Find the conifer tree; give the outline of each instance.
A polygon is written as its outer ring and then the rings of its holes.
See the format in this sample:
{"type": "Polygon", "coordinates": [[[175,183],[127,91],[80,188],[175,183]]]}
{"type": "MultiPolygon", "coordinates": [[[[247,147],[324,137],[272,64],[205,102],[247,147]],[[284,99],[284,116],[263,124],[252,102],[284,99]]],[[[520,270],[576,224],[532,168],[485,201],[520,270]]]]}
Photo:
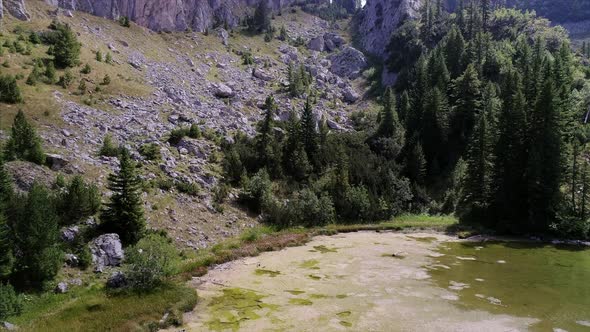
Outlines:
{"type": "Polygon", "coordinates": [[[399,117],[403,124],[404,122],[407,128],[407,120],[410,116],[410,113],[413,112],[410,98],[408,93],[407,90],[404,90],[400,98],[399,105],[398,110],[399,108],[399,117]]]}
{"type": "Polygon", "coordinates": [[[471,135],[475,121],[475,117],[481,108],[481,83],[474,65],[470,64],[462,75],[455,81],[454,88],[454,95],[456,99],[456,105],[453,116],[453,129],[454,135],[458,141],[460,152],[471,135]]]}
{"type": "Polygon", "coordinates": [[[467,174],[464,182],[463,195],[460,201],[460,211],[461,218],[468,220],[474,220],[478,221],[490,216],[489,209],[493,176],[493,140],[489,126],[491,114],[487,112],[481,112],[478,117],[478,121],[474,129],[472,137],[469,143],[466,162],[467,162],[467,174]]]}
{"type": "Polygon", "coordinates": [[[428,176],[433,177],[439,175],[441,170],[442,164],[446,162],[447,153],[448,129],[448,104],[445,96],[436,86],[427,96],[422,123],[421,134],[421,142],[426,158],[428,165],[428,176]]]}
{"type": "Polygon", "coordinates": [[[499,135],[498,142],[495,148],[496,159],[494,173],[494,209],[499,223],[498,227],[505,230],[516,230],[523,221],[527,219],[527,184],[526,180],[527,158],[527,143],[526,130],[527,126],[526,113],[526,102],[520,78],[516,72],[508,75],[504,90],[505,92],[504,105],[499,117],[499,135]]]}
{"type": "Polygon", "coordinates": [[[41,141],[34,128],[26,119],[22,110],[17,113],[12,126],[11,135],[6,145],[5,156],[7,160],[11,160],[20,159],[39,164],[45,164],[45,155],[41,146],[41,141]]]}
{"type": "Polygon", "coordinates": [[[4,166],[2,154],[0,152],[0,283],[8,278],[12,272],[14,261],[12,238],[11,231],[7,222],[6,215],[8,204],[13,194],[12,182],[10,177],[4,166]]]}
{"type": "Polygon", "coordinates": [[[447,36],[444,50],[447,63],[446,64],[450,73],[451,78],[455,79],[463,73],[464,68],[463,63],[465,55],[465,42],[461,30],[457,26],[453,25],[447,36]]]}
{"type": "Polygon", "coordinates": [[[57,274],[62,263],[62,254],[59,244],[59,236],[58,219],[54,207],[52,198],[48,190],[39,184],[34,184],[28,194],[14,197],[10,205],[8,216],[13,234],[15,261],[13,274],[11,278],[15,285],[25,288],[41,289],[45,283],[53,279],[57,274]]]}
{"type": "Polygon", "coordinates": [[[304,108],[301,115],[301,138],[303,145],[308,157],[312,160],[315,156],[318,148],[317,125],[317,121],[313,112],[312,105],[309,97],[306,101],[304,108]]]}
{"type": "Polygon", "coordinates": [[[2,75],[0,78],[0,102],[11,104],[22,103],[23,99],[19,86],[15,77],[11,75],[2,75]]]}
{"type": "Polygon", "coordinates": [[[81,45],[78,41],[76,35],[68,24],[59,24],[55,26],[58,33],[53,48],[52,54],[54,57],[55,63],[58,67],[63,68],[72,67],[78,64],[80,55],[81,45]]]}
{"type": "Polygon", "coordinates": [[[446,91],[448,84],[450,80],[450,75],[446,65],[446,62],[442,47],[437,47],[439,48],[435,49],[433,54],[429,61],[428,69],[430,76],[430,87],[437,87],[441,91],[446,91]]]}
{"type": "Polygon", "coordinates": [[[255,10],[253,21],[254,24],[252,28],[257,32],[261,33],[267,31],[271,28],[271,10],[268,5],[267,0],[260,0],[255,10]]]}
{"type": "Polygon", "coordinates": [[[560,134],[561,132],[558,117],[559,111],[557,107],[553,83],[548,79],[541,90],[531,117],[529,124],[530,147],[527,172],[528,176],[529,226],[531,230],[540,231],[546,230],[555,217],[556,205],[559,201],[560,197],[561,169],[561,160],[562,146],[560,134]]]}
{"type": "Polygon", "coordinates": [[[132,161],[128,150],[122,149],[119,159],[120,161],[120,168],[117,173],[109,175],[108,181],[109,181],[108,187],[113,193],[105,210],[102,211],[101,220],[105,231],[119,234],[123,243],[127,245],[136,243],[145,234],[145,221],[140,191],[141,181],[136,172],[136,164],[132,161]]]}

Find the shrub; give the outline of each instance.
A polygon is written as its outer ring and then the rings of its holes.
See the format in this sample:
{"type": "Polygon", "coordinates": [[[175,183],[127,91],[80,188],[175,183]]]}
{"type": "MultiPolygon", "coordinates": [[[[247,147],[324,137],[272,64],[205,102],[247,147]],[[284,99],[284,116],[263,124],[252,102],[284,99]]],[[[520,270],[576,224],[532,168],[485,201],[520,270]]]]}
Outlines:
{"type": "Polygon", "coordinates": [[[161,157],[160,150],[158,145],[154,143],[148,143],[150,144],[145,144],[141,146],[139,150],[140,154],[148,160],[157,160],[161,159],[161,157]]]}
{"type": "Polygon", "coordinates": [[[119,155],[120,151],[119,147],[118,147],[114,144],[112,140],[112,136],[108,133],[103,140],[103,144],[99,152],[99,155],[103,156],[112,157],[116,157],[119,155]]]}
{"type": "Polygon", "coordinates": [[[22,303],[22,299],[15,291],[13,287],[9,284],[2,284],[0,281],[0,320],[3,320],[11,316],[19,315],[21,313],[23,305],[22,303]]]}
{"type": "Polygon", "coordinates": [[[0,76],[0,102],[12,104],[23,102],[23,98],[21,94],[20,89],[17,83],[16,77],[9,75],[0,76]]]}
{"type": "Polygon", "coordinates": [[[102,84],[103,85],[110,85],[111,81],[111,79],[109,75],[107,74],[106,73],[103,79],[102,84]]]}
{"type": "Polygon", "coordinates": [[[171,145],[177,145],[180,141],[184,137],[188,136],[189,132],[189,129],[182,127],[181,127],[171,131],[168,141],[171,145]]]}
{"type": "Polygon", "coordinates": [[[57,198],[57,209],[61,220],[61,224],[66,225],[70,225],[78,222],[82,219],[95,214],[99,211],[101,203],[99,191],[96,185],[86,183],[81,176],[75,176],[67,186],[65,190],[60,193],[57,198]]]}
{"type": "Polygon", "coordinates": [[[135,245],[129,248],[126,252],[126,263],[125,274],[129,285],[132,289],[144,291],[149,290],[162,283],[165,277],[170,276],[175,270],[178,254],[175,247],[171,244],[169,240],[158,234],[150,234],[143,238],[135,245]]]}
{"type": "Polygon", "coordinates": [[[366,188],[362,186],[354,186],[347,189],[345,195],[345,202],[342,206],[343,208],[341,212],[344,219],[352,221],[365,221],[370,219],[371,205],[370,201],[369,194],[366,188]]]}
{"type": "Polygon", "coordinates": [[[191,126],[188,132],[188,135],[190,138],[197,139],[201,137],[201,132],[200,127],[196,124],[191,124],[191,126]]]}
{"type": "Polygon", "coordinates": [[[92,71],[92,67],[87,63],[80,72],[83,74],[90,74],[92,71]]]}
{"type": "Polygon", "coordinates": [[[192,196],[196,196],[200,193],[200,188],[198,184],[196,183],[187,182],[183,181],[180,181],[176,183],[176,188],[181,192],[192,196]]]}
{"type": "Polygon", "coordinates": [[[254,64],[254,60],[252,55],[250,52],[245,51],[242,55],[243,64],[246,65],[252,65],[254,64]]]}
{"type": "Polygon", "coordinates": [[[62,86],[65,90],[66,89],[73,83],[74,78],[71,72],[72,71],[66,70],[63,76],[61,76],[58,82],[58,85],[62,86]]]}
{"type": "Polygon", "coordinates": [[[12,127],[11,135],[6,145],[5,156],[8,160],[20,159],[43,165],[45,162],[46,157],[41,146],[41,141],[34,128],[26,119],[23,112],[19,111],[14,120],[12,127]]]}
{"type": "Polygon", "coordinates": [[[262,210],[263,203],[266,198],[265,196],[271,195],[271,187],[272,183],[266,169],[261,169],[251,178],[245,180],[239,197],[239,202],[255,212],[260,213],[262,210]]]}
{"type": "Polygon", "coordinates": [[[130,21],[129,17],[125,16],[123,16],[119,18],[119,24],[124,27],[130,27],[130,21]]]}

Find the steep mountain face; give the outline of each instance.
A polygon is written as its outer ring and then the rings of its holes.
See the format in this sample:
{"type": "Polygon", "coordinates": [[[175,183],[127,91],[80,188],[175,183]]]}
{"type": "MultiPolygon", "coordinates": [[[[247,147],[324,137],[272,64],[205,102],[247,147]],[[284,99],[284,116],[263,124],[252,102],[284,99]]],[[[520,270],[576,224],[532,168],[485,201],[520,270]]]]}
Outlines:
{"type": "Polygon", "coordinates": [[[22,20],[26,20],[30,19],[30,15],[27,13],[25,5],[24,0],[0,0],[0,18],[4,17],[3,16],[4,8],[11,15],[18,19],[22,20]]]}
{"type": "Polygon", "coordinates": [[[406,18],[416,18],[423,0],[367,0],[366,4],[357,17],[358,27],[357,33],[362,37],[360,41],[362,47],[365,51],[378,56],[384,57],[386,52],[385,50],[391,34],[406,18]]]}
{"type": "MultiPolygon", "coordinates": [[[[247,8],[255,6],[259,1],[253,0],[46,0],[46,2],[64,9],[83,11],[98,16],[113,19],[126,16],[138,24],[156,31],[181,31],[189,29],[197,31],[204,31],[216,24],[222,24],[226,23],[230,26],[236,26],[247,8]]],[[[24,0],[3,0],[4,6],[11,15],[24,20],[29,19],[24,6],[24,0]]],[[[268,0],[269,6],[275,10],[291,4],[294,0],[268,0]]]]}

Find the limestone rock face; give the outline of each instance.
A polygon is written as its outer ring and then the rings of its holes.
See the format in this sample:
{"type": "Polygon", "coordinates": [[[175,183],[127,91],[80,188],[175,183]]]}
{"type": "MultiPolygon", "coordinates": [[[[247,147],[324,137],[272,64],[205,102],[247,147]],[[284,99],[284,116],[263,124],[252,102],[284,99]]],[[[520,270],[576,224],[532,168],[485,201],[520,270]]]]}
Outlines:
{"type": "Polygon", "coordinates": [[[9,14],[20,20],[26,21],[30,19],[30,16],[26,9],[24,0],[0,0],[0,19],[3,15],[3,6],[9,14]]]}
{"type": "Polygon", "coordinates": [[[363,37],[361,42],[363,50],[381,57],[386,57],[386,48],[391,36],[392,32],[403,23],[406,18],[417,18],[419,9],[423,1],[421,0],[367,0],[366,5],[359,14],[359,34],[363,37]]]}
{"type": "MultiPolygon", "coordinates": [[[[247,8],[257,4],[256,0],[45,0],[50,4],[71,10],[79,10],[99,16],[114,19],[125,16],[140,25],[156,31],[182,31],[190,28],[196,31],[204,31],[212,26],[217,22],[225,22],[231,27],[236,26],[247,8]]],[[[288,5],[294,0],[268,0],[270,7],[277,10],[288,5]]]]}

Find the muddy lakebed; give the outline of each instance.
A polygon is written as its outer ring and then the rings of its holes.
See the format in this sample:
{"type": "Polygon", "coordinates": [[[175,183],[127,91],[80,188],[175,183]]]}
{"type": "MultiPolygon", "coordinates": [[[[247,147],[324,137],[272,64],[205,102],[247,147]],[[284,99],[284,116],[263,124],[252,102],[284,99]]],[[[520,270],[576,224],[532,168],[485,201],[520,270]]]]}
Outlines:
{"type": "Polygon", "coordinates": [[[403,234],[393,233],[358,232],[331,236],[318,236],[306,245],[263,254],[217,266],[205,276],[191,281],[199,294],[199,303],[193,312],[186,314],[183,328],[190,331],[486,331],[590,331],[590,250],[586,248],[562,247],[538,243],[461,241],[447,235],[426,233],[403,234]]]}

